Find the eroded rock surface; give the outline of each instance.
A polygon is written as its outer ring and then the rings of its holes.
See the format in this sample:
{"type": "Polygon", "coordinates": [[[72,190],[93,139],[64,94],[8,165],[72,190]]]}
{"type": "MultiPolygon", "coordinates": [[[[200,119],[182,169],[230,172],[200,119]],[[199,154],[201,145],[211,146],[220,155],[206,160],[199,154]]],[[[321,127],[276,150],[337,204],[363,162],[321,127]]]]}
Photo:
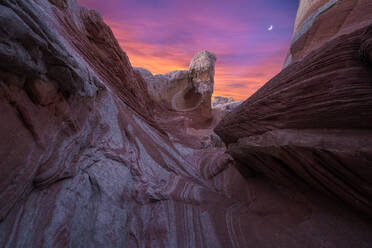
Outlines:
{"type": "MultiPolygon", "coordinates": [[[[355,21],[355,28],[353,32],[337,36],[328,36],[330,40],[304,57],[299,62],[291,64],[220,122],[215,131],[229,147],[228,151],[239,162],[283,184],[306,184],[355,207],[372,216],[372,142],[372,69],[370,61],[372,31],[371,16],[366,17],[363,10],[355,21]]],[[[339,1],[315,20],[313,25],[324,32],[333,18],[322,19],[329,15],[344,14],[344,5],[348,4],[361,9],[371,9],[370,1],[339,1]]],[[[313,26],[301,37],[309,37],[308,41],[317,39],[321,34],[313,34],[313,26]]],[[[338,27],[346,23],[337,19],[333,26],[338,27]]],[[[298,45],[294,44],[291,48],[296,50],[298,45]]]]}
{"type": "Polygon", "coordinates": [[[231,103],[235,101],[233,97],[226,97],[218,96],[214,96],[213,99],[212,103],[212,107],[216,107],[216,106],[228,103],[231,103]]]}
{"type": "Polygon", "coordinates": [[[212,118],[211,109],[211,97],[213,92],[214,82],[215,65],[216,57],[213,53],[203,50],[195,55],[191,60],[188,71],[173,71],[163,75],[163,74],[152,75],[152,73],[145,69],[141,68],[135,68],[143,77],[149,86],[150,94],[154,100],[163,104],[169,109],[181,112],[193,112],[200,116],[198,118],[208,120],[212,118]]]}
{"type": "Polygon", "coordinates": [[[151,97],[161,108],[155,108],[155,117],[159,125],[165,130],[171,133],[172,140],[177,140],[197,148],[216,145],[221,146],[223,142],[213,142],[213,129],[221,119],[225,111],[220,109],[216,110],[212,109],[211,102],[211,97],[213,92],[216,55],[204,50],[195,55],[191,61],[188,70],[178,70],[163,74],[154,75],[148,70],[141,68],[134,69],[141,74],[148,86],[148,89],[151,97]]]}
{"type": "Polygon", "coordinates": [[[344,205],[309,191],[297,189],[293,190],[275,187],[263,178],[248,173],[248,179],[242,176],[231,156],[225,153],[225,149],[212,147],[200,149],[188,145],[186,139],[195,140],[195,136],[183,139],[173,138],[184,117],[164,112],[163,123],[156,114],[163,109],[149,97],[143,77],[133,70],[126,55],[121,50],[109,29],[96,12],[77,6],[73,0],[48,0],[28,1],[5,0],[0,2],[0,109],[2,119],[0,131],[0,247],[214,247],[369,247],[372,241],[370,223],[344,205]],[[172,123],[165,129],[166,122],[172,123]]]}
{"type": "Polygon", "coordinates": [[[295,27],[292,39],[291,46],[286,59],[285,66],[300,60],[326,43],[342,35],[347,34],[372,23],[371,13],[372,9],[372,2],[369,0],[301,0],[299,6],[296,18],[295,27]]]}
{"type": "Polygon", "coordinates": [[[244,101],[235,101],[234,98],[230,97],[226,97],[216,96],[213,98],[212,105],[212,110],[213,108],[215,118],[218,119],[218,123],[227,113],[229,113],[241,104],[244,101]]]}

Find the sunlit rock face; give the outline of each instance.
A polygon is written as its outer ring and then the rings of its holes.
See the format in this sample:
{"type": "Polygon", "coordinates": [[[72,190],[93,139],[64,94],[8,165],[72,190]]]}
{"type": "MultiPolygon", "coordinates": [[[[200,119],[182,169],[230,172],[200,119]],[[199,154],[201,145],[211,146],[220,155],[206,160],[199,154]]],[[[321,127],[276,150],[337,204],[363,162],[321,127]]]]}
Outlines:
{"type": "Polygon", "coordinates": [[[234,98],[232,97],[226,97],[218,96],[214,96],[213,99],[212,103],[212,107],[217,107],[215,106],[222,105],[228,103],[234,102],[234,98]]]}
{"type": "Polygon", "coordinates": [[[243,101],[235,101],[234,98],[230,97],[228,97],[214,96],[212,103],[212,107],[214,115],[216,119],[219,118],[218,122],[228,113],[229,113],[234,109],[240,105],[243,101]]]}
{"type": "Polygon", "coordinates": [[[211,105],[211,97],[213,93],[216,55],[204,50],[195,55],[191,61],[188,70],[178,70],[163,74],[154,75],[148,70],[141,68],[134,68],[140,74],[141,74],[147,85],[150,97],[160,106],[160,110],[155,107],[155,118],[157,122],[163,129],[172,134],[171,137],[194,147],[206,147],[206,141],[201,137],[208,137],[208,144],[213,144],[216,142],[210,142],[213,135],[213,129],[221,118],[221,111],[213,111],[211,105]]]}
{"type": "MultiPolygon", "coordinates": [[[[220,141],[214,136],[215,144],[202,149],[188,145],[199,137],[183,135],[184,140],[176,137],[184,119],[179,115],[173,115],[151,98],[147,84],[139,73],[133,70],[126,55],[120,48],[111,31],[96,12],[77,6],[73,0],[25,0],[2,0],[0,4],[0,111],[1,115],[0,132],[0,247],[10,248],[19,247],[189,247],[369,247],[372,241],[370,222],[338,202],[299,188],[278,188],[263,178],[242,170],[246,178],[237,169],[233,158],[221,147],[216,147],[220,141]]],[[[366,43],[363,54],[367,57],[370,46],[366,43]]]]}
{"type": "Polygon", "coordinates": [[[213,53],[203,50],[195,55],[191,60],[188,71],[173,71],[166,74],[162,74],[152,75],[152,73],[145,69],[141,68],[135,68],[143,77],[147,83],[150,94],[154,100],[166,106],[168,109],[180,112],[196,112],[201,118],[208,119],[212,119],[211,108],[211,98],[213,91],[214,83],[215,65],[216,57],[213,53]]]}
{"type": "MultiPolygon", "coordinates": [[[[261,173],[282,184],[297,185],[305,184],[347,204],[351,205],[370,216],[372,215],[372,69],[371,65],[372,37],[371,1],[345,1],[336,1],[321,11],[321,15],[315,16],[312,23],[291,46],[290,50],[294,60],[281,72],[220,122],[215,131],[229,147],[228,152],[243,165],[261,173]]],[[[301,1],[294,37],[306,26],[306,16],[312,16],[327,1],[301,1]]]]}
{"type": "Polygon", "coordinates": [[[200,95],[200,109],[201,115],[206,116],[211,116],[211,99],[213,91],[214,85],[215,65],[216,57],[214,54],[204,50],[198,53],[193,57],[189,67],[190,78],[196,91],[196,94],[200,95]]]}

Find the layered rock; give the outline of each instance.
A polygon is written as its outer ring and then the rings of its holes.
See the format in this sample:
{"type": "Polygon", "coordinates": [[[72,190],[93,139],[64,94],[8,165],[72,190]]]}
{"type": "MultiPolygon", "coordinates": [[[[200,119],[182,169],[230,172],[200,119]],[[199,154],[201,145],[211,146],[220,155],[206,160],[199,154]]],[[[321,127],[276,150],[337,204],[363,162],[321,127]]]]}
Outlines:
{"type": "MultiPolygon", "coordinates": [[[[193,149],[182,140],[173,140],[171,133],[166,133],[153,112],[163,109],[151,100],[142,77],[133,70],[125,54],[121,51],[110,30],[102,21],[97,13],[77,6],[73,0],[28,1],[0,0],[0,105],[2,121],[0,125],[0,247],[218,247],[323,247],[369,247],[372,241],[370,223],[337,202],[309,192],[276,188],[260,177],[243,178],[236,168],[233,159],[220,148],[193,149]]],[[[178,132],[176,124],[168,129],[172,133],[178,132]]],[[[165,115],[170,123],[173,116],[165,115]]]]}
{"type": "Polygon", "coordinates": [[[220,148],[223,143],[218,143],[212,142],[213,133],[213,129],[221,118],[221,111],[216,111],[211,108],[211,97],[213,92],[214,82],[214,76],[216,56],[209,52],[204,50],[196,54],[191,61],[188,70],[178,70],[163,74],[154,75],[148,70],[141,68],[134,69],[141,74],[147,84],[151,98],[162,107],[156,111],[155,117],[158,123],[163,129],[169,133],[172,140],[181,142],[195,148],[215,146],[217,144],[220,148]]]}
{"type": "Polygon", "coordinates": [[[143,68],[135,68],[135,70],[139,72],[144,79],[147,84],[149,91],[151,97],[156,101],[162,104],[167,108],[173,110],[186,111],[198,105],[191,101],[188,105],[184,103],[184,91],[186,91],[190,88],[192,88],[192,85],[190,81],[188,71],[184,71],[180,70],[171,72],[166,74],[158,74],[154,75],[149,71],[143,68]],[[180,92],[182,93],[175,96],[175,95],[180,92]]]}
{"type": "Polygon", "coordinates": [[[368,0],[300,0],[299,8],[297,13],[294,31],[290,49],[286,58],[285,66],[300,60],[329,41],[339,36],[353,32],[353,31],[368,25],[372,23],[371,13],[372,7],[372,2],[368,0]]]}
{"type": "Polygon", "coordinates": [[[154,75],[146,69],[140,68],[135,68],[143,77],[147,83],[150,90],[150,94],[154,100],[164,105],[169,109],[181,112],[193,112],[199,115],[199,119],[211,119],[211,97],[213,92],[216,55],[204,50],[195,55],[191,60],[188,71],[173,71],[164,75],[160,74],[154,75]]]}
{"type": "MultiPolygon", "coordinates": [[[[372,88],[371,51],[372,31],[371,16],[364,15],[367,9],[371,10],[371,3],[367,1],[339,1],[322,12],[307,30],[291,47],[292,54],[296,54],[299,58],[266,84],[250,98],[223,119],[215,130],[225,143],[229,144],[228,152],[240,163],[283,184],[309,186],[351,205],[372,216],[372,169],[370,165],[372,157],[372,88]],[[339,28],[352,22],[354,31],[343,34],[347,30],[339,28]],[[338,19],[351,11],[350,17],[338,19]],[[308,41],[300,46],[300,38],[308,41]],[[335,30],[328,29],[331,22],[335,30]]],[[[301,6],[305,6],[303,1],[300,6],[299,16],[303,16],[301,6]]],[[[298,21],[299,25],[307,25],[305,21],[298,21]]]]}
{"type": "Polygon", "coordinates": [[[152,114],[154,104],[148,96],[146,84],[141,77],[134,72],[125,53],[121,50],[109,27],[102,20],[97,12],[76,6],[73,1],[59,1],[55,6],[46,0],[36,4],[29,1],[3,1],[1,7],[1,41],[0,54],[2,110],[2,118],[7,121],[1,130],[2,144],[2,176],[0,201],[4,203],[0,209],[0,218],[4,217],[11,207],[26,193],[32,190],[33,185],[45,185],[72,175],[74,158],[86,144],[91,128],[95,127],[98,113],[94,111],[96,99],[105,91],[115,91],[116,96],[130,108],[136,111],[151,125],[155,127],[152,114]]]}

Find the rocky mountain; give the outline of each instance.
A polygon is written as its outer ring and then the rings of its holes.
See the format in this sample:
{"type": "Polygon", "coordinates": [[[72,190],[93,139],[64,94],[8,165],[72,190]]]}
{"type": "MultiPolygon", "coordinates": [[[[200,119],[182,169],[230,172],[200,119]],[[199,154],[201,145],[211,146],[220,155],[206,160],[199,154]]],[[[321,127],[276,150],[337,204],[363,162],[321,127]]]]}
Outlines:
{"type": "MultiPolygon", "coordinates": [[[[194,57],[188,70],[157,76],[140,69],[134,69],[109,28],[97,12],[78,6],[74,0],[0,0],[0,110],[1,115],[0,146],[0,247],[256,247],[371,247],[372,242],[370,217],[371,141],[370,137],[371,47],[370,16],[355,15],[364,22],[357,21],[350,32],[330,37],[328,41],[308,54],[293,60],[288,67],[250,98],[226,115],[215,129],[228,146],[227,153],[223,145],[203,145],[208,134],[211,143],[219,143],[219,138],[211,133],[219,120],[215,116],[210,101],[213,90],[215,56],[205,50],[194,57]]],[[[370,8],[368,1],[353,1],[343,0],[322,11],[321,18],[331,10],[343,12],[370,8]]],[[[316,10],[319,1],[302,1],[299,17],[316,10]]],[[[314,23],[321,27],[328,24],[317,18],[314,23]]]]}

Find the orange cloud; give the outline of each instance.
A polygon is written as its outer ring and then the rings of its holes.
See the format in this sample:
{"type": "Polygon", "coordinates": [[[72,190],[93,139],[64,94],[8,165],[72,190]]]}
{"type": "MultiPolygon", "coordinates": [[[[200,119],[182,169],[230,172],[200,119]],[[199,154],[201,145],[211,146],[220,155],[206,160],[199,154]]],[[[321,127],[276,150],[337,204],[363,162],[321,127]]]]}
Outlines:
{"type": "MultiPolygon", "coordinates": [[[[281,70],[284,58],[280,53],[275,56],[264,59],[253,66],[248,66],[244,64],[238,65],[233,65],[225,64],[219,58],[216,67],[214,95],[227,96],[231,96],[238,100],[243,100],[251,95],[266,82],[281,70]]],[[[123,27],[123,24],[119,24],[106,20],[111,27],[122,48],[127,54],[133,67],[141,67],[150,70],[153,74],[166,73],[175,70],[187,70],[188,66],[193,54],[188,53],[187,51],[183,52],[183,50],[176,46],[172,46],[166,47],[167,51],[162,51],[162,47],[154,44],[141,42],[136,41],[136,37],[132,37],[131,32],[127,32],[129,28],[123,27]]],[[[223,52],[228,54],[228,51],[223,52]]]]}
{"type": "MultiPolygon", "coordinates": [[[[245,5],[248,10],[252,10],[252,6],[244,1],[237,1],[222,5],[202,2],[191,3],[187,1],[167,2],[164,6],[154,9],[151,2],[134,2],[114,0],[108,4],[95,0],[77,0],[81,3],[97,8],[103,15],[104,20],[111,28],[123,50],[127,53],[131,63],[134,67],[141,67],[150,70],[153,74],[166,73],[175,70],[186,70],[194,54],[203,49],[207,49],[217,55],[214,95],[231,96],[238,100],[243,100],[251,95],[265,83],[281,70],[289,44],[292,27],[288,27],[289,20],[280,15],[275,15],[277,26],[283,21],[287,27],[274,36],[274,32],[268,33],[266,26],[259,23],[262,14],[267,20],[267,14],[256,11],[251,11],[249,15],[240,6],[245,5]],[[197,3],[199,10],[204,9],[206,14],[193,11],[197,3]],[[241,15],[236,15],[239,11],[241,15]]],[[[262,7],[261,11],[265,10],[260,1],[256,1],[257,8],[262,7]]]]}

